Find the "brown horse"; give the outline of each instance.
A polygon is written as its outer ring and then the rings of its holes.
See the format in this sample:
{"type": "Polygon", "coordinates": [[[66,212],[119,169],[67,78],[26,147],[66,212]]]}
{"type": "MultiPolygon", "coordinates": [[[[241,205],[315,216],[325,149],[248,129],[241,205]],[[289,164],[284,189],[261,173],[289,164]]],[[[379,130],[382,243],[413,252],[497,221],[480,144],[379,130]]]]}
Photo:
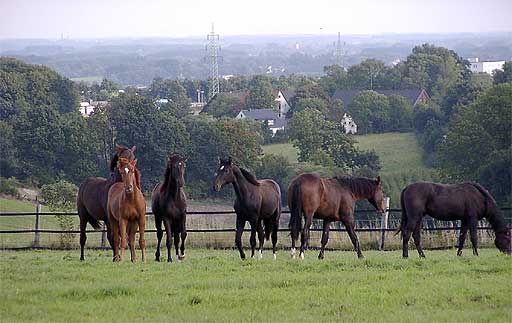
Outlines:
{"type": "Polygon", "coordinates": [[[124,258],[124,251],[127,245],[128,239],[131,253],[131,261],[136,263],[137,259],[135,249],[135,234],[139,228],[139,244],[142,254],[142,261],[145,262],[145,243],[144,236],[146,203],[143,194],[136,184],[136,177],[135,173],[137,160],[131,161],[124,158],[119,158],[117,168],[121,175],[122,182],[117,182],[110,187],[108,194],[108,200],[107,205],[108,217],[112,232],[114,243],[114,261],[122,261],[124,258]]]}
{"type": "Polygon", "coordinates": [[[214,190],[219,191],[226,184],[232,183],[236,196],[234,207],[236,214],[236,230],[235,243],[242,259],[245,259],[245,254],[242,247],[241,239],[245,224],[248,220],[251,226],[251,234],[250,238],[251,250],[251,257],[254,257],[256,244],[256,232],[258,233],[259,245],[259,258],[262,257],[263,246],[265,238],[268,240],[272,235],[273,258],[276,259],[276,250],[277,236],[281,211],[281,193],[279,185],[271,179],[257,180],[255,176],[248,171],[235,165],[230,157],[226,160],[221,159],[219,168],[214,183],[214,190]]]}
{"type": "Polygon", "coordinates": [[[363,258],[355,231],[354,212],[356,200],[367,199],[378,211],[385,212],[384,194],[379,176],[376,180],[365,178],[340,177],[328,178],[321,178],[318,174],[306,173],[299,176],[292,180],[288,189],[288,204],[291,211],[291,215],[289,224],[291,231],[292,245],[291,254],[294,259],[296,254],[295,244],[300,230],[302,229],[301,239],[300,259],[304,259],[304,252],[310,236],[310,228],[313,218],[324,219],[319,259],[323,259],[325,246],[328,241],[330,225],[334,221],[341,221],[345,226],[359,258],[363,258]],[[303,229],[302,227],[302,216],[306,217],[303,229]]]}
{"type": "Polygon", "coordinates": [[[174,240],[176,255],[176,261],[179,262],[185,258],[185,240],[187,235],[186,228],[186,217],[187,199],[183,187],[185,183],[184,174],[186,158],[174,154],[169,157],[164,175],[164,182],[157,184],[152,193],[152,210],[155,217],[155,224],[157,231],[157,249],[155,255],[156,261],[160,261],[160,246],[163,235],[162,226],[162,221],[164,224],[167,238],[166,243],[168,253],[167,261],[172,262],[171,251],[172,244],[170,236],[174,235],[174,240]],[[181,234],[181,252],[178,251],[180,236],[181,234]]]}
{"type": "MultiPolygon", "coordinates": [[[[99,221],[103,221],[106,223],[108,240],[112,248],[114,247],[110,229],[110,225],[108,224],[107,207],[108,192],[111,186],[116,182],[121,181],[121,175],[115,166],[119,158],[125,158],[131,161],[135,159],[134,153],[137,146],[129,148],[116,144],[116,154],[112,157],[110,165],[111,175],[110,180],[98,177],[89,177],[80,185],[77,198],[77,208],[80,221],[80,245],[81,251],[80,260],[84,261],[84,249],[87,238],[86,233],[86,227],[88,222],[96,230],[100,230],[100,225],[99,221]]],[[[138,184],[140,188],[140,175],[138,170],[136,170],[139,179],[138,184]]]]}
{"type": "Polygon", "coordinates": [[[446,221],[462,220],[457,255],[461,256],[468,229],[469,229],[474,255],[478,255],[477,244],[477,224],[482,218],[486,218],[495,232],[495,245],[500,251],[510,254],[512,250],[510,228],[507,228],[506,222],[499,209],[494,199],[487,190],[477,183],[469,182],[460,184],[448,185],[426,182],[417,182],[406,187],[401,193],[402,220],[397,232],[402,231],[403,245],[403,257],[408,258],[408,242],[412,234],[420,258],[425,256],[421,246],[420,236],[423,217],[427,214],[436,219],[446,221]]]}

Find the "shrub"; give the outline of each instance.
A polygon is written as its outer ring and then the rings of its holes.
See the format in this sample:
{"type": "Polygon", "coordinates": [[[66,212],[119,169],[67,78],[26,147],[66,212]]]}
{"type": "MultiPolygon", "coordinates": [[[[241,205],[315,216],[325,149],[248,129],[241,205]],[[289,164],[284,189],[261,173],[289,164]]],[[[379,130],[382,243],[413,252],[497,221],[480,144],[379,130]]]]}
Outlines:
{"type": "Polygon", "coordinates": [[[19,194],[18,187],[20,187],[21,186],[19,182],[13,177],[7,179],[7,178],[0,177],[0,193],[12,196],[17,197],[21,196],[19,194]]]}

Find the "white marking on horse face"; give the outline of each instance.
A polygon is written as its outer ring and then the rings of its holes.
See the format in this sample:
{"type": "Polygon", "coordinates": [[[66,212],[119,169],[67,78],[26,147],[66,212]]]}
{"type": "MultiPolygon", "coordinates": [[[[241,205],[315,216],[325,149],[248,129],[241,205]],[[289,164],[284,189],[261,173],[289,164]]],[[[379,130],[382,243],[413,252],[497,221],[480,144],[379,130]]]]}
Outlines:
{"type": "Polygon", "coordinates": [[[180,166],[183,164],[180,162],[177,164],[180,166]]]}
{"type": "Polygon", "coordinates": [[[129,170],[126,166],[124,169],[127,175],[129,172],[129,170]]]}
{"type": "Polygon", "coordinates": [[[223,164],[220,168],[220,170],[223,170],[224,169],[224,165],[223,164]]]}

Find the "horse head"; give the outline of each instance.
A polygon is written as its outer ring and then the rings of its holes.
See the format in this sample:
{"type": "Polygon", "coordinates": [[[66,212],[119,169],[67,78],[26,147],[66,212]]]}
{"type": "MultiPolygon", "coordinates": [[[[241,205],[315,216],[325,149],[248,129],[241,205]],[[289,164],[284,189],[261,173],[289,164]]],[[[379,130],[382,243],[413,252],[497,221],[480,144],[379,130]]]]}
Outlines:
{"type": "Polygon", "coordinates": [[[228,159],[223,159],[219,158],[219,168],[216,174],[213,187],[214,191],[218,192],[225,185],[231,183],[235,180],[235,176],[233,172],[233,165],[231,157],[226,158],[228,159]]]}
{"type": "Polygon", "coordinates": [[[373,196],[368,199],[369,202],[379,211],[383,213],[386,211],[386,207],[385,198],[380,177],[381,176],[377,176],[377,177],[374,181],[375,185],[375,189],[373,193],[373,196]]]}
{"type": "Polygon", "coordinates": [[[498,249],[502,252],[507,254],[510,255],[512,254],[512,248],[511,233],[512,229],[511,227],[507,227],[504,231],[495,232],[495,244],[498,249]]]}
{"type": "Polygon", "coordinates": [[[172,178],[176,179],[177,182],[179,187],[183,187],[185,184],[185,180],[184,176],[185,172],[185,164],[187,160],[188,159],[177,154],[173,153],[173,154],[169,156],[167,164],[167,170],[166,174],[172,178]]]}
{"type": "Polygon", "coordinates": [[[133,193],[134,189],[134,186],[136,186],[135,172],[137,161],[136,159],[132,161],[126,158],[119,158],[117,164],[117,168],[120,174],[125,188],[125,192],[129,194],[133,193]]]}

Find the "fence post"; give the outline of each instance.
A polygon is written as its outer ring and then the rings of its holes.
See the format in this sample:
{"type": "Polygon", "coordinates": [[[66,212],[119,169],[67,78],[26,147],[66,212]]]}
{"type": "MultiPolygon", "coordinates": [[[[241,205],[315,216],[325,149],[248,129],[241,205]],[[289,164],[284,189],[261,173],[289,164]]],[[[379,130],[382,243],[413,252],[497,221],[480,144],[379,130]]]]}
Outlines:
{"type": "Polygon", "coordinates": [[[40,221],[41,205],[38,201],[37,203],[36,208],[35,231],[35,233],[34,238],[33,247],[39,247],[40,245],[40,235],[39,231],[40,227],[40,221]]]}
{"type": "Polygon", "coordinates": [[[106,224],[104,223],[102,227],[101,244],[101,248],[104,249],[105,249],[106,239],[106,224]]]}
{"type": "Polygon", "coordinates": [[[383,250],[384,249],[385,237],[386,230],[388,227],[389,208],[390,204],[390,198],[386,196],[385,200],[385,204],[386,210],[382,215],[381,220],[381,238],[379,246],[379,250],[383,250]]]}

